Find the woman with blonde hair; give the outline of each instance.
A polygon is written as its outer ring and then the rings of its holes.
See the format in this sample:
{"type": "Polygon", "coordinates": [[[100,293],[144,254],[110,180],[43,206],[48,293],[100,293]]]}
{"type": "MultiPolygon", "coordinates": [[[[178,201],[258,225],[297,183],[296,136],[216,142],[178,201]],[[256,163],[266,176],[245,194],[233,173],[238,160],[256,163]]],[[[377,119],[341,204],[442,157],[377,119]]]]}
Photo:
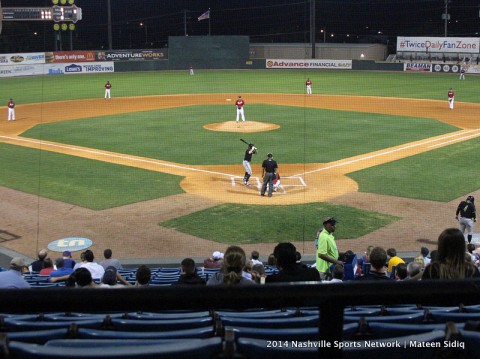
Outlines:
{"type": "Polygon", "coordinates": [[[229,246],[224,254],[223,263],[221,270],[217,273],[216,273],[208,280],[207,285],[244,285],[255,284],[255,282],[247,279],[242,276],[242,273],[246,263],[246,255],[243,249],[237,246],[229,246]]]}
{"type": "Polygon", "coordinates": [[[472,263],[468,263],[465,258],[466,247],[465,244],[465,238],[462,232],[456,228],[447,228],[439,235],[438,242],[438,253],[434,262],[433,260],[425,269],[421,280],[430,279],[463,279],[467,278],[480,277],[480,274],[478,270],[472,263]]]}
{"type": "Polygon", "coordinates": [[[418,263],[422,271],[425,267],[425,263],[423,255],[419,254],[421,255],[419,255],[414,258],[414,262],[418,263]]]}

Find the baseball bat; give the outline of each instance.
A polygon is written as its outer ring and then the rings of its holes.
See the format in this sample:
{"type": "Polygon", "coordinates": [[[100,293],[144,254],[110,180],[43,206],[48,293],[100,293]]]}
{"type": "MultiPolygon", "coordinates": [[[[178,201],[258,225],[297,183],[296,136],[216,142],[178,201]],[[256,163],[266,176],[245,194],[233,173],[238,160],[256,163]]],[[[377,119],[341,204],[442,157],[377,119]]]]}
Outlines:
{"type": "Polygon", "coordinates": [[[239,140],[243,142],[248,145],[251,144],[243,139],[241,139],[239,140]]]}

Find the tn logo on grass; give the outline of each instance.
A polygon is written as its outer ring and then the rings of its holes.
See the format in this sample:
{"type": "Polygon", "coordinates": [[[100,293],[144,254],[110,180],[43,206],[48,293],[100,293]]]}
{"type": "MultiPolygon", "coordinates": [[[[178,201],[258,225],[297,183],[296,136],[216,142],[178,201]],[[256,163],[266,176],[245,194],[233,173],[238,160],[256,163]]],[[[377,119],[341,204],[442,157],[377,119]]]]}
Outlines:
{"type": "Polygon", "coordinates": [[[85,249],[93,245],[93,241],[87,238],[77,237],[68,237],[70,238],[65,238],[53,241],[48,244],[48,249],[52,251],[58,252],[62,252],[66,250],[71,251],[79,251],[85,249]]]}

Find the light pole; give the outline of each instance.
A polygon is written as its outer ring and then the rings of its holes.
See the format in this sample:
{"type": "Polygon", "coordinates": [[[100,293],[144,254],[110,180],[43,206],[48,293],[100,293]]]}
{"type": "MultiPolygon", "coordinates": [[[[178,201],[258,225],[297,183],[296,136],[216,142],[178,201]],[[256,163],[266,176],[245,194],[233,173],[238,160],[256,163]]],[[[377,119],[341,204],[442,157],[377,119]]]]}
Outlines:
{"type": "Polygon", "coordinates": [[[112,30],[111,11],[111,0],[107,0],[107,23],[108,31],[107,29],[108,35],[108,49],[111,50],[112,50],[112,30]]]}
{"type": "Polygon", "coordinates": [[[326,40],[326,29],[321,29],[321,31],[319,32],[323,33],[323,41],[325,44],[326,40]]]}

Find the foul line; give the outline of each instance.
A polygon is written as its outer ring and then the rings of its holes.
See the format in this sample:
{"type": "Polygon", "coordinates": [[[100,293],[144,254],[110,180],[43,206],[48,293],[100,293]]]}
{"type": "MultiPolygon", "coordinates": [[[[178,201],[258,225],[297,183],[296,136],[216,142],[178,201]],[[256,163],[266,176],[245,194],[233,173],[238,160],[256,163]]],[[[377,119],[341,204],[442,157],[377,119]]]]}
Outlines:
{"type": "MultiPolygon", "coordinates": [[[[470,130],[458,132],[456,133],[438,138],[428,140],[417,143],[411,144],[403,147],[390,150],[372,155],[343,162],[338,163],[315,170],[301,173],[293,176],[300,176],[313,173],[319,172],[338,167],[340,167],[367,160],[401,151],[416,147],[423,146],[429,143],[440,141],[448,138],[462,136],[467,133],[479,131],[477,128],[476,130],[470,130]]],[[[479,136],[480,133],[476,134],[470,136],[479,136]]]]}
{"type": "Polygon", "coordinates": [[[204,170],[190,167],[186,167],[169,163],[160,162],[155,160],[149,160],[128,155],[122,155],[93,150],[88,149],[57,144],[53,143],[49,143],[39,140],[34,140],[23,138],[16,137],[12,137],[0,135],[0,138],[2,138],[15,141],[24,142],[53,147],[94,154],[109,157],[116,158],[144,163],[153,164],[161,166],[196,172],[201,172],[209,174],[213,174],[232,177],[236,175],[222,173],[214,171],[204,170]]]}

